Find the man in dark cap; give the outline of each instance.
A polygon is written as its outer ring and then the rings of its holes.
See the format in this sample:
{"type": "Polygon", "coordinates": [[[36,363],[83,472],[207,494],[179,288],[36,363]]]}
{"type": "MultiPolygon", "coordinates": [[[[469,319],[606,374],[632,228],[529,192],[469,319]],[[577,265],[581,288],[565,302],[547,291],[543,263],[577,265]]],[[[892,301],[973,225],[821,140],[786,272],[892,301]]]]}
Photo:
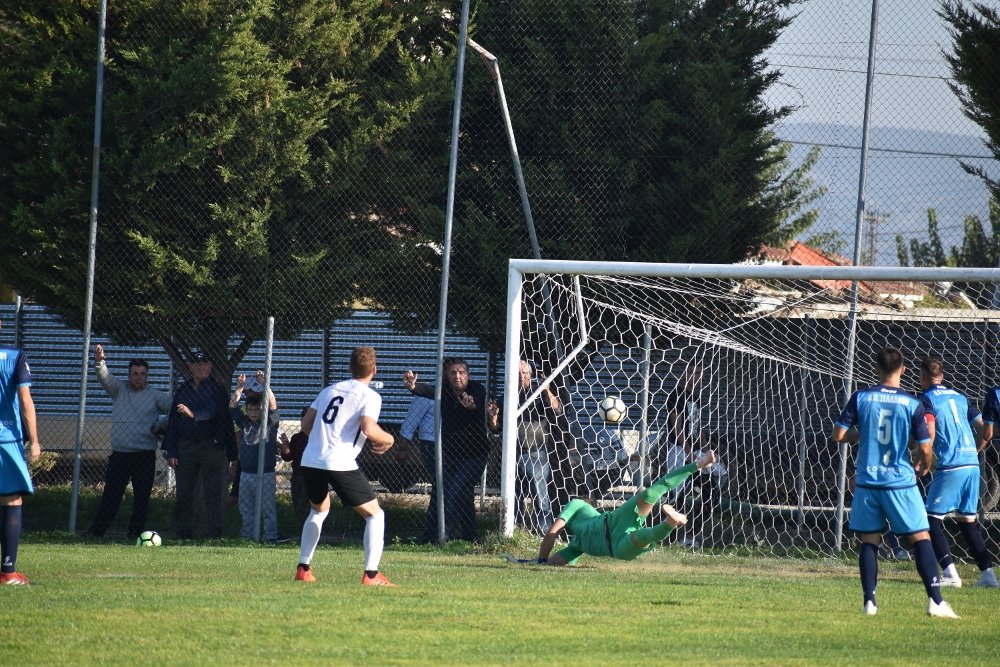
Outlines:
{"type": "Polygon", "coordinates": [[[200,535],[220,538],[223,526],[223,503],[228,465],[234,465],[238,457],[233,422],[229,413],[227,390],[212,377],[212,363],[204,353],[199,351],[192,354],[189,361],[190,379],[180,386],[174,395],[163,445],[168,463],[176,470],[175,532],[178,538],[195,537],[193,512],[205,519],[200,535]],[[195,494],[200,482],[203,507],[195,507],[195,494]]]}

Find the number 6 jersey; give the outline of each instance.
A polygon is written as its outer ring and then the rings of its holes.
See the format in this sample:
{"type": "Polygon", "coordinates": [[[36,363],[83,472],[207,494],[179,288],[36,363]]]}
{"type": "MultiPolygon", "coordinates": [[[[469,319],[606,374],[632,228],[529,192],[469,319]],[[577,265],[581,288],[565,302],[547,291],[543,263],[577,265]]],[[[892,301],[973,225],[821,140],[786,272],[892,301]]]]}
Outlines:
{"type": "Polygon", "coordinates": [[[378,421],[382,402],[381,396],[365,383],[353,379],[339,382],[323,389],[310,406],[317,412],[302,459],[301,466],[334,471],[358,470],[357,456],[361,451],[366,438],[361,431],[361,422],[363,415],[378,421]]]}

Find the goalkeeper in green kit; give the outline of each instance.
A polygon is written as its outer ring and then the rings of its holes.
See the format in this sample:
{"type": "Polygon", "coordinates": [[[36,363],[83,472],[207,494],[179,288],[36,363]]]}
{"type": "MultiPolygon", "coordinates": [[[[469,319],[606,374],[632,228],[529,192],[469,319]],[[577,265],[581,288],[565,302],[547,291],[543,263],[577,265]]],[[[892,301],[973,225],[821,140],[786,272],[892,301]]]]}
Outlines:
{"type": "Polygon", "coordinates": [[[621,560],[632,560],[651,550],[677,527],[687,522],[687,517],[668,505],[663,505],[661,510],[666,520],[661,524],[647,527],[645,523],[655,504],[662,496],[679,486],[695,472],[712,465],[716,459],[714,451],[709,450],[696,461],[671,471],[612,511],[602,513],[580,498],[569,502],[550,527],[542,541],[537,563],[557,566],[574,564],[584,553],[594,556],[610,557],[621,560]],[[565,527],[572,535],[569,545],[550,557],[551,551],[559,534],[565,527]]]}

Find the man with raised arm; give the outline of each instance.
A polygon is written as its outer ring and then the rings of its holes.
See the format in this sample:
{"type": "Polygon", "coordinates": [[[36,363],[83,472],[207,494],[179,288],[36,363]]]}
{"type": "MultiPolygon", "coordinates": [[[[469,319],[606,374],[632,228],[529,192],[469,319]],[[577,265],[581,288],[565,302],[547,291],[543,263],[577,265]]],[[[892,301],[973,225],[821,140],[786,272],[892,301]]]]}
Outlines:
{"type": "Polygon", "coordinates": [[[311,508],[302,530],[299,561],[294,579],[315,583],[311,562],[320,538],[322,525],[330,510],[330,487],[336,492],[344,506],[351,507],[365,519],[364,544],[365,570],[361,581],[362,585],[396,587],[378,570],[384,544],[385,516],[367,478],[360,469],[356,460],[367,438],[372,444],[372,451],[381,456],[394,445],[394,437],[377,424],[382,402],[381,396],[369,386],[377,370],[375,350],[371,347],[356,347],[352,353],[349,366],[352,378],[326,387],[311,404],[301,422],[301,430],[310,436],[303,454],[300,467],[311,508]]]}
{"type": "Polygon", "coordinates": [[[933,455],[930,435],[925,419],[925,410],[921,401],[900,388],[901,377],[905,370],[901,351],[888,346],[877,353],[874,365],[880,383],[854,392],[833,427],[831,437],[836,442],[853,441],[855,428],[860,443],[857,457],[856,480],[850,516],[850,529],[860,535],[859,567],[863,593],[862,614],[876,615],[877,553],[886,521],[897,536],[908,536],[913,545],[916,567],[929,598],[927,614],[936,617],[959,618],[948,603],[941,598],[937,566],[930,538],[928,519],[917,483],[909,447],[914,442],[918,470],[929,469],[933,455]]]}

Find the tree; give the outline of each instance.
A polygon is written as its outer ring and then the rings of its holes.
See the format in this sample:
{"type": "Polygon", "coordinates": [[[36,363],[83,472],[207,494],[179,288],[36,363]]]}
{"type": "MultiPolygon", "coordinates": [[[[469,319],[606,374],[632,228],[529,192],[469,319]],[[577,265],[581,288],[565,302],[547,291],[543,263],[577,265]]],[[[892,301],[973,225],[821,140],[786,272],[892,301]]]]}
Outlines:
{"type": "MultiPolygon", "coordinates": [[[[101,190],[93,329],[125,344],[157,340],[179,361],[194,345],[206,350],[225,379],[263,329],[264,314],[275,314],[279,336],[318,326],[382,289],[405,249],[395,228],[406,225],[406,188],[391,181],[392,173],[417,172],[421,157],[393,149],[393,140],[410,123],[423,104],[425,79],[437,80],[442,58],[429,58],[411,36],[429,25],[421,2],[286,0],[205,3],[198,0],[123,0],[112,3],[108,21],[101,190]]],[[[43,4],[20,0],[1,8],[0,143],[6,149],[0,168],[0,224],[6,241],[0,247],[0,278],[77,326],[82,324],[85,289],[97,14],[97,0],[57,0],[43,4]]]]}
{"type": "MultiPolygon", "coordinates": [[[[982,127],[987,136],[986,146],[996,159],[1000,159],[1000,55],[1000,11],[982,2],[965,3],[960,0],[944,0],[938,13],[951,27],[952,53],[945,55],[954,80],[948,84],[959,100],[967,117],[982,127]]],[[[986,184],[994,201],[1000,200],[1000,182],[979,166],[963,163],[963,167],[967,172],[979,176],[986,184]]]]}
{"type": "Polygon", "coordinates": [[[793,18],[786,12],[794,0],[767,0],[756,2],[733,2],[729,0],[647,0],[639,17],[639,33],[633,61],[638,77],[639,151],[643,158],[637,172],[636,193],[627,241],[626,257],[646,261],[732,262],[744,258],[766,239],[779,235],[784,215],[803,194],[796,188],[785,188],[777,168],[784,158],[771,127],[793,110],[789,107],[769,108],[763,101],[764,94],[781,77],[762,56],[793,18]]]}
{"type": "MultiPolygon", "coordinates": [[[[816,215],[810,206],[823,192],[807,176],[817,154],[812,150],[800,166],[789,165],[787,148],[776,139],[772,125],[790,110],[767,108],[763,93],[779,79],[762,56],[790,19],[781,14],[793,1],[733,2],[686,0],[609,3],[597,0],[541,4],[532,0],[496,0],[479,6],[471,29],[474,39],[498,57],[543,258],[547,259],[730,262],[744,259],[767,240],[793,234],[809,226],[816,215]]],[[[532,255],[493,83],[473,57],[465,72],[458,192],[452,250],[450,314],[461,330],[479,337],[486,349],[502,349],[505,283],[507,258],[532,255]]],[[[425,241],[440,239],[438,224],[424,229],[425,241]]]]}
{"type": "Polygon", "coordinates": [[[949,264],[941,239],[938,227],[938,219],[936,210],[932,208],[927,210],[927,241],[921,241],[917,239],[910,239],[908,252],[903,238],[900,234],[896,234],[897,255],[901,266],[910,266],[912,260],[912,266],[945,266],[949,264]]]}

